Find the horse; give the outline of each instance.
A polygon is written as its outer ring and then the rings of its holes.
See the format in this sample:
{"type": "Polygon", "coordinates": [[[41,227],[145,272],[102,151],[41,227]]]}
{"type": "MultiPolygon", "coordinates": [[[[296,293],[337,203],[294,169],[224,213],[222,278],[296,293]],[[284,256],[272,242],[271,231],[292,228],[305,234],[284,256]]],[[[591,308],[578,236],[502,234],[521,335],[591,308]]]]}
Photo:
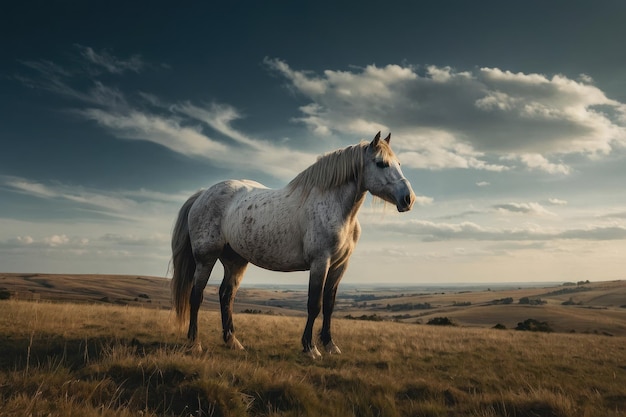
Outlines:
{"type": "Polygon", "coordinates": [[[244,349],[235,336],[233,321],[233,302],[248,263],[273,271],[310,271],[308,288],[307,319],[302,338],[303,353],[315,360],[322,356],[313,339],[312,333],[315,320],[323,308],[323,321],[320,338],[328,354],[341,354],[331,335],[331,321],[338,285],[347,268],[349,259],[361,234],[357,213],[364,202],[367,192],[396,206],[399,212],[410,211],[416,198],[409,181],[403,175],[398,159],[390,147],[390,134],[383,140],[379,131],[371,142],[365,141],[323,155],[281,189],[270,189],[257,182],[248,180],[227,180],[195,193],[181,206],[172,235],[172,257],[173,275],[171,283],[173,305],[179,322],[184,325],[189,316],[188,338],[193,352],[203,352],[198,338],[198,313],[209,277],[218,259],[224,267],[224,277],[219,289],[224,344],[233,349],[244,349]]]}

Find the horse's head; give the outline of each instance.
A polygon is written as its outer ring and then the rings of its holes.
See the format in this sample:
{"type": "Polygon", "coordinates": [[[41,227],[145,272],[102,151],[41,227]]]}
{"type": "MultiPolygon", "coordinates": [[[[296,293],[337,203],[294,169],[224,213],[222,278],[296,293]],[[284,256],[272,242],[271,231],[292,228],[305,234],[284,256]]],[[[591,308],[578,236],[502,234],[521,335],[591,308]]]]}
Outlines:
{"type": "Polygon", "coordinates": [[[411,210],[415,200],[415,195],[408,180],[404,176],[401,170],[399,161],[390,146],[390,133],[385,139],[380,140],[380,131],[375,137],[371,143],[367,146],[364,161],[362,184],[373,195],[396,205],[398,211],[403,212],[411,210]]]}

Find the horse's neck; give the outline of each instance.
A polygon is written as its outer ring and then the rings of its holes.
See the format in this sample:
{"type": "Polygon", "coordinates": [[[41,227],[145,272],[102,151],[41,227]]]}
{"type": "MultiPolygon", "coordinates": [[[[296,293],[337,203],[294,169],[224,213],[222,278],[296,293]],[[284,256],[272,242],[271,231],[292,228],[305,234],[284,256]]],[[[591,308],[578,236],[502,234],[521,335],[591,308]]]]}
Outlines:
{"type": "Polygon", "coordinates": [[[344,221],[345,220],[355,219],[357,214],[365,199],[366,192],[364,190],[360,190],[356,183],[351,182],[338,187],[335,191],[336,197],[340,202],[343,208],[344,221]]]}

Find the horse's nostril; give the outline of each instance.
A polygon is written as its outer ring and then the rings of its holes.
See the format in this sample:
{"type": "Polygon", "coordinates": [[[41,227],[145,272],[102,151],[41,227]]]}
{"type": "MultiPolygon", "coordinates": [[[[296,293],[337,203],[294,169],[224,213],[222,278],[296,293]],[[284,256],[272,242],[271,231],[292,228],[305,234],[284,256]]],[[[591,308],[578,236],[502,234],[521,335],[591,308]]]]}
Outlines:
{"type": "Polygon", "coordinates": [[[412,201],[411,195],[410,194],[406,194],[408,195],[405,195],[404,199],[404,203],[408,206],[410,206],[412,201]]]}

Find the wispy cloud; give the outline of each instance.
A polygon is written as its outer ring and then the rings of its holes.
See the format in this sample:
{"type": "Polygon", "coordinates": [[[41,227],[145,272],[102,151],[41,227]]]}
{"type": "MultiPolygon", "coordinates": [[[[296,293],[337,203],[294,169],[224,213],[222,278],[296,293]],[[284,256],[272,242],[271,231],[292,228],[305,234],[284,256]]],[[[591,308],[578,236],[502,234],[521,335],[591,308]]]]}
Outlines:
{"type": "Polygon", "coordinates": [[[50,218],[44,209],[42,218],[36,216],[23,219],[19,216],[8,215],[0,216],[0,252],[5,270],[23,270],[34,258],[42,272],[63,272],[69,270],[88,273],[103,271],[126,273],[135,270],[138,274],[142,270],[165,275],[170,254],[169,249],[170,229],[180,205],[187,199],[191,191],[171,194],[145,189],[104,190],[53,182],[45,182],[10,176],[0,176],[0,189],[4,194],[17,193],[41,200],[40,206],[49,208],[64,207],[54,218],[50,218]],[[71,259],[71,268],[67,267],[67,259],[71,259]]]}
{"type": "Polygon", "coordinates": [[[552,198],[548,199],[548,204],[556,206],[564,206],[568,204],[569,203],[565,200],[560,199],[556,198],[552,198]]]}
{"type": "Polygon", "coordinates": [[[567,230],[558,230],[551,228],[545,228],[535,225],[521,225],[515,228],[508,228],[486,227],[473,222],[449,223],[439,223],[421,220],[411,220],[407,222],[388,222],[378,227],[397,233],[419,237],[424,241],[430,242],[452,240],[503,241],[526,241],[569,240],[590,240],[594,241],[617,240],[626,240],[626,226],[618,225],[593,225],[583,228],[575,228],[567,230]]]}
{"type": "Polygon", "coordinates": [[[137,54],[122,60],[108,51],[97,51],[89,47],[77,45],[83,69],[67,70],[58,64],[48,61],[29,61],[22,64],[36,72],[35,76],[21,76],[20,81],[34,88],[41,88],[74,101],[69,109],[75,114],[94,122],[117,138],[152,142],[172,151],[190,157],[205,159],[216,165],[244,170],[255,170],[286,180],[291,178],[314,161],[316,156],[250,136],[235,128],[232,124],[244,117],[236,108],[227,104],[213,102],[207,105],[198,105],[188,101],[175,102],[171,103],[149,92],[125,92],[107,85],[97,77],[103,72],[120,76],[126,72],[139,72],[153,67],[137,54]],[[88,87],[83,86],[86,79],[88,87]]]}
{"type": "Polygon", "coordinates": [[[28,271],[36,272],[59,273],[70,271],[74,273],[131,273],[144,274],[150,270],[155,275],[166,275],[169,256],[168,248],[169,234],[142,234],[142,236],[129,234],[99,234],[96,229],[87,230],[83,227],[78,234],[63,233],[42,235],[19,235],[8,238],[0,238],[0,256],[4,258],[3,267],[5,271],[24,271],[24,265],[28,265],[28,271]],[[68,260],[71,260],[71,267],[68,267],[68,260]]]}
{"type": "Polygon", "coordinates": [[[626,219],[626,211],[622,211],[624,212],[615,212],[607,214],[600,216],[601,217],[611,219],[626,219]]]}
{"type": "Polygon", "coordinates": [[[492,207],[498,211],[510,213],[529,214],[541,216],[548,215],[552,216],[555,214],[544,208],[541,204],[535,202],[525,203],[516,203],[512,202],[512,203],[497,204],[492,207]]]}
{"type": "Polygon", "coordinates": [[[64,234],[55,234],[53,235],[45,236],[38,238],[34,238],[28,235],[22,236],[18,236],[9,239],[5,242],[11,247],[45,248],[83,248],[89,245],[89,239],[85,238],[71,238],[64,234]]]}
{"type": "MultiPolygon", "coordinates": [[[[42,199],[72,202],[76,209],[117,218],[133,220],[142,219],[151,214],[156,215],[167,206],[171,205],[175,206],[181,204],[192,192],[170,195],[145,189],[135,190],[103,190],[89,189],[79,186],[72,186],[56,182],[52,183],[44,183],[23,178],[7,176],[0,176],[0,187],[10,191],[42,199]]],[[[74,216],[74,213],[68,213],[68,216],[74,216]]],[[[165,212],[171,211],[171,207],[165,212]]]]}
{"type": "Polygon", "coordinates": [[[115,56],[107,50],[96,51],[92,48],[78,44],[75,45],[79,51],[80,55],[84,58],[86,62],[92,65],[92,71],[97,68],[96,75],[101,69],[114,74],[122,74],[128,71],[139,73],[142,69],[146,67],[146,64],[140,55],[136,54],[132,55],[126,59],[122,59],[115,56]]]}
{"type": "Polygon", "coordinates": [[[152,142],[184,155],[204,157],[208,159],[222,159],[227,153],[227,146],[211,139],[203,133],[200,127],[182,126],[178,120],[164,116],[149,114],[135,110],[128,112],[120,112],[109,109],[90,108],[83,110],[77,110],[76,112],[91,120],[95,121],[101,126],[108,129],[117,137],[127,139],[132,139],[152,142]]]}

